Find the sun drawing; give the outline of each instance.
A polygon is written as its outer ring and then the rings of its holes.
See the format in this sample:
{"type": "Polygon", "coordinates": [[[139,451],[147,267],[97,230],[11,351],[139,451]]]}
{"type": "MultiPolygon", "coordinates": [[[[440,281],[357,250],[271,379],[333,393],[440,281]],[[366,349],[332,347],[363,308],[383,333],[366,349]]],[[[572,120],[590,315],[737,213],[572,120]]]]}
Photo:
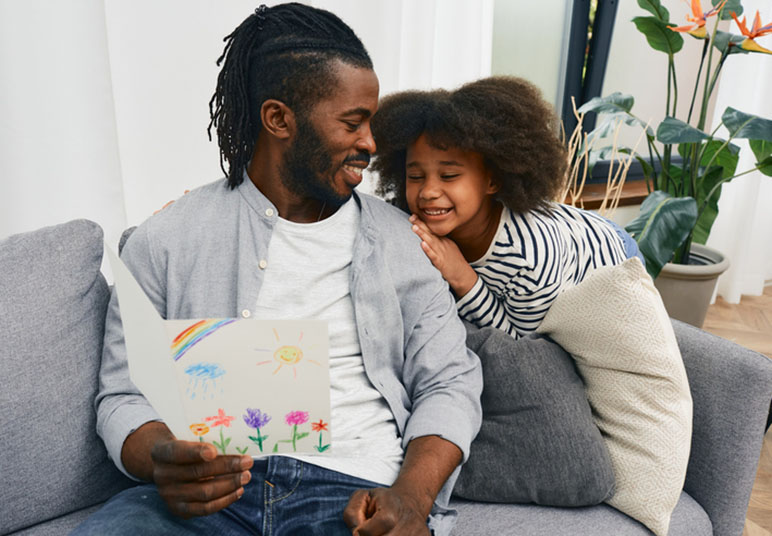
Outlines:
{"type": "MultiPolygon", "coordinates": [[[[304,359],[304,354],[299,344],[304,336],[302,330],[296,344],[282,344],[277,330],[273,327],[273,332],[279,345],[273,352],[273,360],[268,360],[256,363],[259,366],[274,363],[278,363],[278,367],[271,373],[275,375],[284,367],[292,367],[293,377],[297,378],[297,365],[302,362],[306,362],[321,367],[320,363],[312,359],[304,359]]],[[[263,352],[269,352],[272,350],[259,348],[256,351],[263,352]]],[[[313,348],[312,345],[309,349],[313,348]]]]}

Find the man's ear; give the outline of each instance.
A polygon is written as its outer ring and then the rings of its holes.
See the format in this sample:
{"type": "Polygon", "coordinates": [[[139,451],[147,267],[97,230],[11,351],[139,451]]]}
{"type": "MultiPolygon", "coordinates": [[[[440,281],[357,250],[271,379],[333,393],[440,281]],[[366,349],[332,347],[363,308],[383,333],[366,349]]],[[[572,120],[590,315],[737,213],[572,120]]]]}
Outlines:
{"type": "Polygon", "coordinates": [[[274,99],[269,99],[264,101],[261,107],[261,120],[264,131],[265,130],[273,136],[280,139],[288,139],[296,132],[296,124],[293,111],[284,102],[274,99]]]}

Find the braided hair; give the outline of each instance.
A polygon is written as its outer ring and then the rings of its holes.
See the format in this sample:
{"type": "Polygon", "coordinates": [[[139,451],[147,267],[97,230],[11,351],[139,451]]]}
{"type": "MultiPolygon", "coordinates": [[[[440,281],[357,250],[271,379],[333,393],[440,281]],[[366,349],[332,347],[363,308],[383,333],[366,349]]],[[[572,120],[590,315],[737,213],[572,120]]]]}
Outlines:
{"type": "Polygon", "coordinates": [[[336,87],[334,60],[340,60],[355,67],[373,69],[372,62],[363,44],[350,27],[331,12],[293,2],[272,7],[260,6],[229,35],[224,38],[226,45],[216,65],[223,64],[217,80],[216,90],[210,101],[210,123],[207,130],[211,141],[211,129],[215,126],[220,152],[220,167],[227,176],[229,188],[236,188],[243,180],[243,170],[249,162],[262,126],[260,113],[262,105],[267,99],[279,99],[297,114],[308,112],[316,102],[332,93],[336,87]]]}

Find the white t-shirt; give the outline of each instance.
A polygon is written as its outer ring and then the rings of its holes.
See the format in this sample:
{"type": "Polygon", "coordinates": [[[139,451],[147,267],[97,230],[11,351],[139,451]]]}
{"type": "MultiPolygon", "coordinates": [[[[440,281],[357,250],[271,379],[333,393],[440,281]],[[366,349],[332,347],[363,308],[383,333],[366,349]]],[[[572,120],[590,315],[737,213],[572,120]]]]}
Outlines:
{"type": "Polygon", "coordinates": [[[386,401],[373,386],[365,374],[350,291],[350,273],[354,241],[360,226],[360,210],[353,197],[330,217],[317,223],[300,224],[279,218],[269,244],[264,280],[255,309],[255,317],[269,319],[319,319],[328,321],[330,354],[332,454],[328,455],[292,455],[306,462],[385,485],[391,485],[397,476],[404,455],[395,421],[386,401]]]}

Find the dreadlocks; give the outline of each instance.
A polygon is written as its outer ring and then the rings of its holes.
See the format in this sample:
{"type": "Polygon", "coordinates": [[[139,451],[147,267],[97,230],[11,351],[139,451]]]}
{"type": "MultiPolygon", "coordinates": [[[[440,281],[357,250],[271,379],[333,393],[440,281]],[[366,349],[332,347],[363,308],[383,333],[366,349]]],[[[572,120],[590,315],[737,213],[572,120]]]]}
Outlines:
{"type": "Polygon", "coordinates": [[[209,103],[211,120],[207,131],[211,140],[212,125],[216,128],[220,153],[220,166],[228,178],[229,187],[236,188],[243,180],[243,170],[250,159],[261,128],[260,110],[265,99],[276,99],[282,101],[296,113],[305,113],[316,102],[332,93],[336,87],[332,65],[334,60],[340,60],[356,67],[373,69],[370,57],[356,34],[339,18],[328,11],[296,3],[288,3],[269,8],[262,5],[225,38],[226,44],[223,53],[217,61],[218,66],[225,61],[218,76],[216,90],[209,103]]]}

